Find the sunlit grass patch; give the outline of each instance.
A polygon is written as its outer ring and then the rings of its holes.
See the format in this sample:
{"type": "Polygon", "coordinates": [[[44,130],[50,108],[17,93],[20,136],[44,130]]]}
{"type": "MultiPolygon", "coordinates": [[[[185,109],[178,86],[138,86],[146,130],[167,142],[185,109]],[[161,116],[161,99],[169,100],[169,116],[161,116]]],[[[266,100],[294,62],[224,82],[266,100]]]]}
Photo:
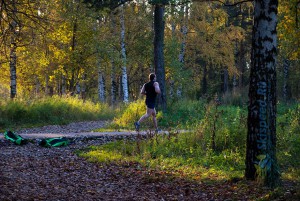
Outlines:
{"type": "Polygon", "coordinates": [[[65,97],[53,96],[53,97],[34,99],[24,100],[26,99],[4,100],[0,100],[0,129],[27,127],[51,124],[58,124],[60,125],[78,121],[103,120],[112,119],[116,112],[106,104],[91,102],[93,101],[79,99],[75,97],[65,97]]]}
{"type": "Polygon", "coordinates": [[[189,147],[186,143],[191,143],[191,141],[187,142],[187,134],[183,134],[186,136],[180,135],[171,139],[166,136],[160,136],[148,140],[144,140],[136,142],[130,141],[121,141],[113,142],[100,146],[93,147],[89,150],[81,150],[78,155],[84,157],[93,162],[102,162],[106,163],[108,162],[124,164],[131,162],[135,162],[146,168],[160,170],[171,174],[174,176],[194,180],[204,179],[211,180],[222,180],[230,179],[234,177],[242,177],[243,171],[243,163],[242,156],[236,153],[230,152],[215,154],[208,154],[199,146],[189,147]]]}

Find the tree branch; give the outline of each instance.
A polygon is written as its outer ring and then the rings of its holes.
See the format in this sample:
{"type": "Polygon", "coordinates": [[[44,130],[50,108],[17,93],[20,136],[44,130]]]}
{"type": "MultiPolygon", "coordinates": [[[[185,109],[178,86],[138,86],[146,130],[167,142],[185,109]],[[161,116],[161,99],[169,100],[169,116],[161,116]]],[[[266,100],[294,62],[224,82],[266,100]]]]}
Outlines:
{"type": "Polygon", "coordinates": [[[234,6],[244,3],[249,2],[253,2],[253,0],[242,0],[242,1],[231,4],[225,4],[227,3],[220,1],[222,0],[219,0],[217,1],[221,3],[225,6],[234,6]]]}

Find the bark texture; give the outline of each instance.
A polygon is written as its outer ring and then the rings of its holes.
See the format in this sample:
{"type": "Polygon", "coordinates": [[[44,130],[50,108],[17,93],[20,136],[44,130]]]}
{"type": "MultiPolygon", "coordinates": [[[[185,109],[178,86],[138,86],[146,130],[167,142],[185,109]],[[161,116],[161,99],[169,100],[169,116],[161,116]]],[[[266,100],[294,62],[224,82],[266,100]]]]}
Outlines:
{"type": "Polygon", "coordinates": [[[12,99],[15,98],[15,97],[17,93],[17,72],[16,74],[17,57],[16,53],[17,47],[17,43],[18,31],[17,29],[18,25],[16,19],[15,20],[17,11],[16,4],[15,0],[12,0],[12,5],[13,9],[12,14],[12,18],[13,18],[10,24],[11,37],[10,48],[10,64],[9,62],[10,68],[10,96],[12,99]]]}
{"type": "Polygon", "coordinates": [[[106,97],[105,90],[105,80],[103,70],[102,70],[100,61],[98,61],[98,95],[99,99],[101,102],[105,102],[106,97]]]}
{"type": "Polygon", "coordinates": [[[163,53],[164,45],[164,28],[165,24],[164,17],[164,11],[165,9],[163,5],[159,5],[157,4],[155,5],[154,16],[154,34],[155,32],[154,41],[154,59],[155,71],[158,83],[159,83],[161,91],[161,94],[158,95],[158,106],[164,111],[166,111],[167,103],[166,97],[165,78],[164,56],[164,51],[163,53]]]}
{"type": "Polygon", "coordinates": [[[247,151],[246,154],[246,167],[245,176],[249,179],[262,179],[264,184],[268,186],[274,186],[277,184],[279,176],[277,169],[276,150],[276,69],[275,69],[277,57],[277,35],[276,31],[277,19],[277,14],[278,0],[255,0],[254,21],[252,40],[252,60],[250,76],[249,96],[248,117],[247,151]]]}
{"type": "Polygon", "coordinates": [[[126,56],[125,37],[125,28],[124,11],[124,5],[122,5],[121,10],[120,20],[121,24],[121,46],[122,64],[122,80],[123,98],[123,102],[127,103],[129,102],[128,87],[127,70],[126,65],[127,61],[126,56]]]}

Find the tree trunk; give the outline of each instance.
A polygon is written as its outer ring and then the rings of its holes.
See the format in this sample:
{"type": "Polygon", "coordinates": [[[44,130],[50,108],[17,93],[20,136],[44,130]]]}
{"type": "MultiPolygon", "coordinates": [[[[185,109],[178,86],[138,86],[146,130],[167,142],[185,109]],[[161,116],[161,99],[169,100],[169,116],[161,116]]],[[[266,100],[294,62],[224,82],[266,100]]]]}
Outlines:
{"type": "Polygon", "coordinates": [[[207,81],[207,67],[205,63],[203,66],[203,76],[201,82],[201,95],[205,95],[207,92],[207,84],[208,86],[207,81]]]}
{"type": "Polygon", "coordinates": [[[165,6],[156,4],[155,6],[154,15],[154,34],[155,32],[154,39],[154,59],[155,71],[157,79],[158,82],[160,86],[161,92],[158,96],[158,107],[162,109],[162,111],[166,112],[167,102],[166,98],[165,77],[164,56],[163,48],[164,44],[164,23],[165,25],[164,16],[164,7],[165,6]]]}
{"type": "Polygon", "coordinates": [[[252,45],[250,81],[249,92],[248,121],[247,147],[246,154],[246,166],[245,177],[248,179],[260,179],[265,185],[273,187],[277,185],[279,180],[279,175],[277,167],[276,150],[276,69],[275,69],[277,57],[277,36],[276,29],[278,0],[255,0],[254,19],[252,45]]]}
{"type": "Polygon", "coordinates": [[[125,30],[124,13],[124,5],[122,5],[121,10],[120,23],[121,21],[121,46],[122,64],[122,80],[123,98],[123,102],[128,103],[129,101],[128,87],[127,70],[126,65],[127,61],[126,56],[125,39],[125,30]]]}
{"type": "Polygon", "coordinates": [[[86,87],[87,89],[86,82],[87,75],[85,72],[82,76],[81,88],[80,86],[81,90],[81,97],[84,101],[86,98],[86,87]]]}
{"type": "Polygon", "coordinates": [[[229,70],[225,69],[223,71],[222,81],[223,80],[222,92],[225,93],[228,91],[228,80],[229,78],[228,71],[229,70]]]}
{"type": "Polygon", "coordinates": [[[234,76],[233,74],[233,78],[232,85],[233,83],[232,88],[233,95],[234,94],[236,94],[236,90],[238,85],[238,81],[235,74],[234,76]]]}
{"type": "Polygon", "coordinates": [[[289,90],[288,81],[289,75],[290,61],[287,59],[285,59],[283,65],[284,69],[283,70],[284,75],[283,78],[283,97],[285,102],[287,102],[289,98],[289,95],[288,90],[289,92],[288,88],[289,90]]]}
{"type": "MultiPolygon", "coordinates": [[[[74,18],[72,32],[71,50],[73,54],[75,54],[75,50],[77,45],[77,41],[78,23],[78,16],[79,8],[80,4],[78,0],[72,2],[75,4],[77,4],[75,9],[75,13],[73,17],[74,18]]],[[[77,62],[74,62],[74,60],[71,64],[71,78],[70,80],[68,90],[69,88],[69,92],[74,92],[76,80],[78,80],[78,74],[79,68],[77,62]]]]}
{"type": "Polygon", "coordinates": [[[39,80],[37,75],[35,75],[35,97],[38,97],[40,92],[41,84],[39,80]]]}
{"type": "MultiPolygon", "coordinates": [[[[117,97],[117,85],[115,67],[114,54],[112,54],[110,59],[111,59],[111,92],[110,97],[111,95],[111,104],[113,107],[116,103],[117,97]]],[[[115,17],[115,13],[112,12],[111,15],[111,20],[112,34],[114,38],[116,35],[116,26],[115,17]]],[[[113,53],[115,52],[115,48],[113,47],[111,51],[113,53]]]]}
{"type": "Polygon", "coordinates": [[[247,63],[246,65],[246,58],[245,60],[246,54],[245,56],[246,52],[244,45],[245,47],[245,41],[241,41],[240,44],[240,48],[238,58],[239,77],[238,78],[238,85],[240,89],[244,87],[244,75],[246,67],[247,63]]]}
{"type": "Polygon", "coordinates": [[[66,95],[66,79],[65,75],[62,75],[61,80],[61,95],[66,95]]]}
{"type": "MultiPolygon", "coordinates": [[[[77,17],[75,17],[73,26],[72,39],[72,43],[71,45],[73,54],[75,52],[76,44],[77,27],[77,17]]],[[[75,81],[75,74],[76,68],[75,66],[77,65],[76,62],[72,62],[71,73],[71,77],[70,82],[69,91],[74,91],[75,81]]]]}
{"type": "Polygon", "coordinates": [[[49,87],[49,77],[46,73],[45,78],[45,94],[46,96],[50,94],[49,87]]]}
{"type": "Polygon", "coordinates": [[[115,71],[115,65],[112,57],[111,60],[111,66],[112,64],[111,71],[111,104],[114,106],[116,102],[116,101],[117,85],[115,71]]]}
{"type": "Polygon", "coordinates": [[[79,95],[81,91],[81,87],[79,82],[77,82],[75,86],[75,94],[79,95]]]}
{"type": "MultiPolygon", "coordinates": [[[[183,15],[182,16],[181,30],[182,38],[181,47],[179,57],[180,67],[180,69],[182,72],[185,66],[185,59],[186,45],[187,35],[188,27],[187,29],[188,22],[189,10],[188,5],[182,5],[181,11],[183,15]]],[[[178,85],[177,92],[177,97],[181,97],[182,95],[182,84],[181,81],[178,85]]]]}
{"type": "Polygon", "coordinates": [[[105,80],[103,70],[102,70],[100,61],[98,61],[98,94],[99,100],[103,103],[104,103],[106,98],[105,93],[105,80]]]}
{"type": "Polygon", "coordinates": [[[10,98],[14,99],[17,94],[17,79],[16,72],[17,58],[16,54],[17,46],[17,40],[18,32],[17,27],[18,25],[15,18],[16,18],[16,13],[17,11],[16,4],[15,0],[12,0],[12,5],[13,9],[12,16],[12,20],[10,24],[11,37],[10,50],[10,63],[9,61],[10,69],[10,98]]]}

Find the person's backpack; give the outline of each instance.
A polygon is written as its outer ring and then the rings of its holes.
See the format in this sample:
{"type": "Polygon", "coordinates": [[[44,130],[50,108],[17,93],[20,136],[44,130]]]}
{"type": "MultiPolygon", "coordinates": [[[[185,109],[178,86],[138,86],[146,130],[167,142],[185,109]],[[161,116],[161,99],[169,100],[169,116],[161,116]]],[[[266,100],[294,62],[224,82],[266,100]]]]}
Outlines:
{"type": "Polygon", "coordinates": [[[23,145],[27,143],[28,141],[19,135],[18,135],[13,132],[9,130],[5,132],[4,135],[5,139],[6,139],[12,142],[17,145],[23,145]]]}
{"type": "Polygon", "coordinates": [[[52,138],[44,139],[39,142],[39,145],[45,147],[55,147],[66,146],[70,143],[68,139],[64,137],[59,137],[61,138],[52,138]]]}

